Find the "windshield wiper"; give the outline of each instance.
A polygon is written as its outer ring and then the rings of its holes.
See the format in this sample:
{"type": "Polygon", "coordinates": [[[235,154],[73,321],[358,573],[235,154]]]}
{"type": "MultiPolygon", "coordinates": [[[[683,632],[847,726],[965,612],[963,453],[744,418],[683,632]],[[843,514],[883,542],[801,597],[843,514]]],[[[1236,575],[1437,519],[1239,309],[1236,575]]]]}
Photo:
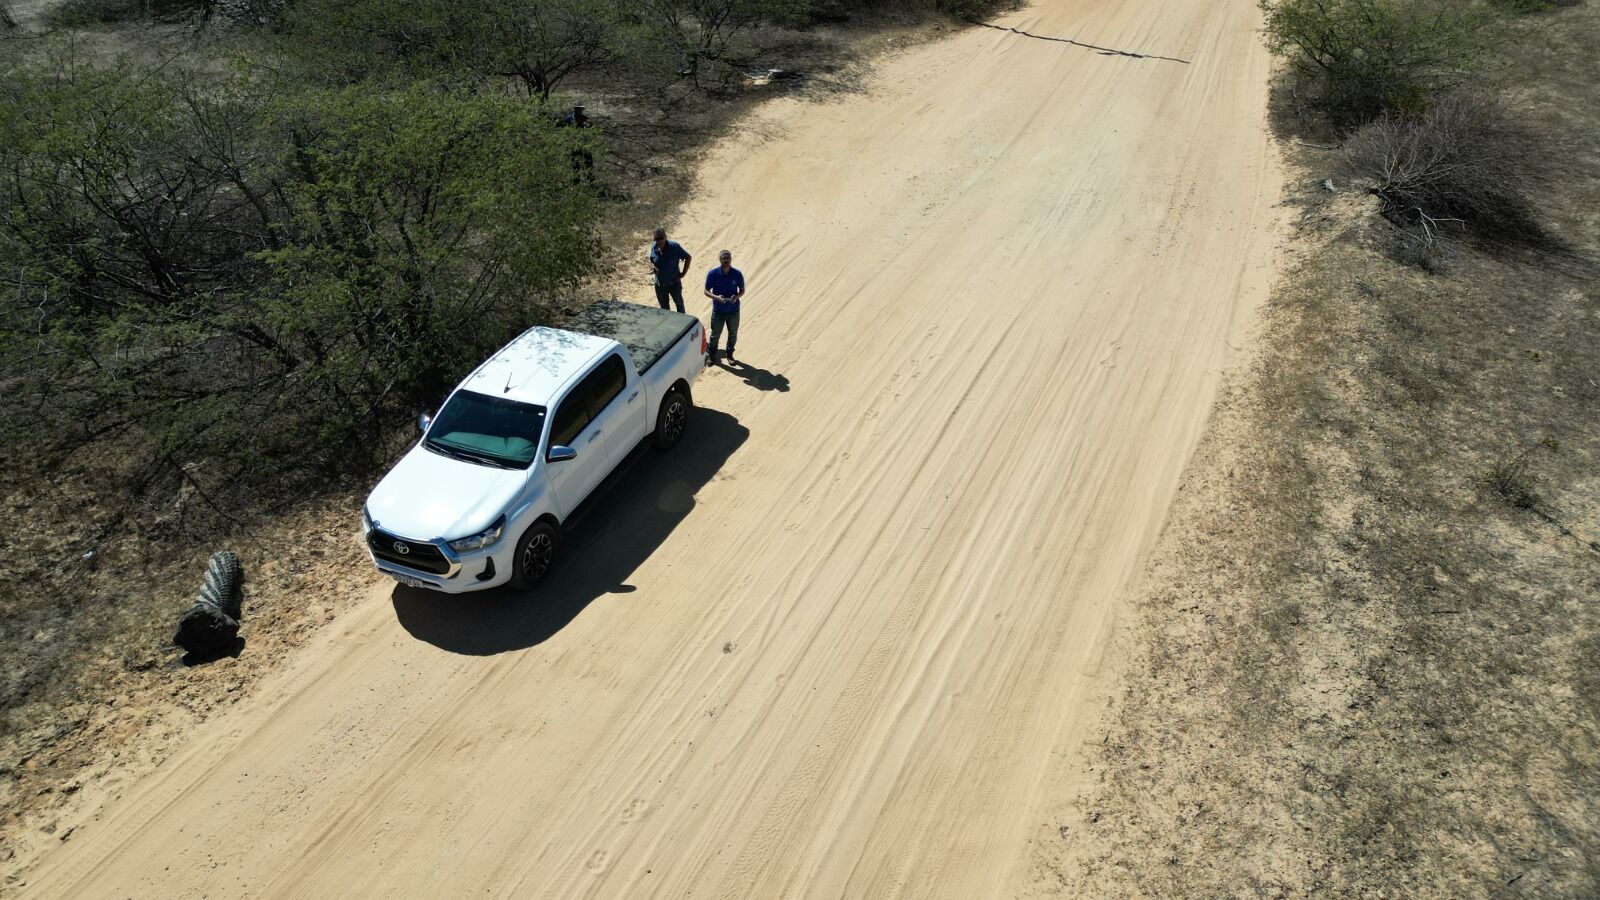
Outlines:
{"type": "Polygon", "coordinates": [[[510,465],[500,458],[472,453],[468,451],[461,451],[463,458],[475,462],[497,468],[506,469],[512,469],[516,467],[510,465]]]}
{"type": "Polygon", "coordinates": [[[515,467],[496,457],[472,452],[462,448],[451,446],[435,440],[426,440],[425,446],[450,457],[466,461],[504,469],[511,469],[515,467]]]}
{"type": "Polygon", "coordinates": [[[428,439],[423,442],[425,447],[430,450],[452,458],[465,460],[467,458],[460,452],[448,446],[433,440],[428,439]]]}

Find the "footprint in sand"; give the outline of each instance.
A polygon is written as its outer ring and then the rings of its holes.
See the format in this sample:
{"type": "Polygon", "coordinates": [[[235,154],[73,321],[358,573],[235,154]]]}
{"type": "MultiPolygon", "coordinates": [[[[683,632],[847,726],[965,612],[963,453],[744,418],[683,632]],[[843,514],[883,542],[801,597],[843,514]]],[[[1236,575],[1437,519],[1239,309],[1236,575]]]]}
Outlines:
{"type": "Polygon", "coordinates": [[[629,824],[637,821],[643,818],[649,809],[649,804],[645,801],[641,799],[635,799],[626,808],[623,812],[621,819],[624,824],[629,824]]]}
{"type": "Polygon", "coordinates": [[[591,854],[586,863],[586,868],[589,872],[598,874],[606,870],[609,864],[609,853],[604,850],[597,850],[591,854]]]}

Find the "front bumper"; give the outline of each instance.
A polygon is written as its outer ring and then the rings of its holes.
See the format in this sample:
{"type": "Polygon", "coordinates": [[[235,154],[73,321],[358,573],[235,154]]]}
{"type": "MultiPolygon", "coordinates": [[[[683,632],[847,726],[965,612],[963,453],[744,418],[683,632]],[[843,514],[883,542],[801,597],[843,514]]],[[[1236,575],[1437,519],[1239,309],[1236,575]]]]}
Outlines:
{"type": "Polygon", "coordinates": [[[505,584],[510,578],[515,543],[505,538],[488,547],[462,553],[453,550],[444,539],[418,540],[392,534],[363,524],[366,547],[377,571],[401,581],[446,593],[455,594],[487,589],[505,584]],[[407,545],[408,552],[401,554],[393,550],[393,542],[407,545]],[[399,560],[414,555],[419,564],[408,564],[399,560]]]}

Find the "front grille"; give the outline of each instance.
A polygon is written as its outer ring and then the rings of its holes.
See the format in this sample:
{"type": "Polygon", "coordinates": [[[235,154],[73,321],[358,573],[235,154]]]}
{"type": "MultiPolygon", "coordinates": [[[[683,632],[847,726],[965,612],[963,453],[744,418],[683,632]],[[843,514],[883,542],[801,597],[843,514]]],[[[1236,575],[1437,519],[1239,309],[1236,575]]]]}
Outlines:
{"type": "Polygon", "coordinates": [[[368,533],[369,546],[377,558],[405,567],[436,574],[446,574],[452,566],[435,544],[402,538],[375,528],[368,533]],[[407,552],[401,552],[401,547],[407,552]]]}

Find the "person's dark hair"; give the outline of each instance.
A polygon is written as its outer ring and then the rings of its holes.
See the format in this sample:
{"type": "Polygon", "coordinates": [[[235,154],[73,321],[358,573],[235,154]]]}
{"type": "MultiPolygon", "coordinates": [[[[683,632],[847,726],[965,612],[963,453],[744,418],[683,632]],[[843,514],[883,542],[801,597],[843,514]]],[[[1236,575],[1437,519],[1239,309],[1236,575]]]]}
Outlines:
{"type": "Polygon", "coordinates": [[[666,238],[667,234],[666,229],[657,227],[653,233],[653,238],[658,241],[666,238]]]}

